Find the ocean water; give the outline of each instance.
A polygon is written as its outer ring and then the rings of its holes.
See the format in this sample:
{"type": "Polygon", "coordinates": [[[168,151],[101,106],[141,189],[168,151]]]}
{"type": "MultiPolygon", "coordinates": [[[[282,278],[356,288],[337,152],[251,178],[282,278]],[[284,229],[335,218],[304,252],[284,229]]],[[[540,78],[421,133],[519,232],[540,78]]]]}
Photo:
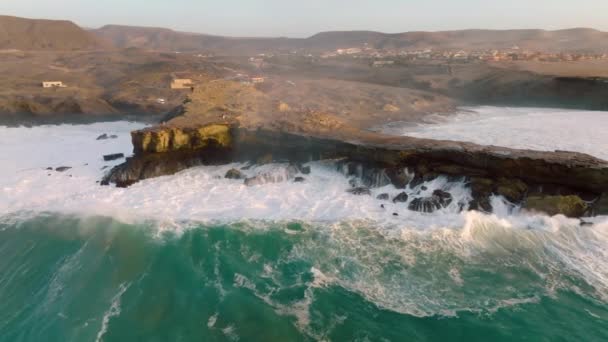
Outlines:
{"type": "MultiPolygon", "coordinates": [[[[490,341],[608,341],[608,218],[594,217],[592,226],[581,226],[580,220],[523,213],[498,197],[492,199],[495,215],[460,210],[471,197],[462,182],[441,178],[406,191],[412,199],[442,188],[455,198],[450,206],[431,215],[407,211],[407,204],[386,203],[374,198],[381,193],[396,195],[401,192],[389,185],[372,189],[373,196],[355,196],[344,192],[357,177],[346,176],[332,161],[310,163],[312,171],[303,184],[286,181],[247,187],[240,181],[223,179],[226,170],[247,166],[240,164],[192,168],[176,175],[143,181],[126,190],[100,186],[96,183],[113,163],[103,162],[102,154],[131,152],[129,131],[144,126],[137,123],[117,122],[86,125],[68,125],[10,128],[0,128],[0,341],[490,341]],[[118,139],[98,141],[94,138],[103,133],[116,134],[118,139]],[[72,166],[66,172],[46,171],[46,167],[72,166]]],[[[244,170],[250,176],[262,173],[284,175],[285,165],[275,164],[244,170]]]]}

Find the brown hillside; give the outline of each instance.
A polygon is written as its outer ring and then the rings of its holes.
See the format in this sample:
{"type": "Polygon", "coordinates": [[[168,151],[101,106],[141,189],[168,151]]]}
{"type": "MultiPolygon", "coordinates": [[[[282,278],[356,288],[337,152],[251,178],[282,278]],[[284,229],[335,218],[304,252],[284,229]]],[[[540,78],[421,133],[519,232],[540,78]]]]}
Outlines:
{"type": "Polygon", "coordinates": [[[207,35],[203,34],[179,32],[163,28],[139,27],[112,25],[108,25],[98,29],[91,31],[104,40],[112,43],[115,47],[122,48],[128,48],[133,47],[151,50],[161,51],[202,52],[202,51],[236,55],[259,52],[283,48],[291,48],[298,39],[274,38],[237,38],[207,35]]]}
{"type": "Polygon", "coordinates": [[[100,48],[102,45],[95,36],[69,21],[64,21],[29,19],[7,16],[0,16],[0,49],[4,50],[11,49],[23,50],[27,51],[32,50],[82,50],[100,48]]]}
{"type": "Polygon", "coordinates": [[[312,52],[330,51],[340,48],[367,46],[382,49],[503,49],[518,46],[522,49],[547,52],[562,51],[608,52],[608,33],[590,29],[580,28],[554,31],[536,30],[471,30],[432,32],[411,32],[391,34],[369,31],[345,31],[323,32],[306,39],[290,38],[235,38],[178,32],[166,29],[122,26],[107,26],[91,31],[120,48],[135,47],[160,51],[209,52],[224,54],[249,54],[272,51],[302,49],[312,52]]]}

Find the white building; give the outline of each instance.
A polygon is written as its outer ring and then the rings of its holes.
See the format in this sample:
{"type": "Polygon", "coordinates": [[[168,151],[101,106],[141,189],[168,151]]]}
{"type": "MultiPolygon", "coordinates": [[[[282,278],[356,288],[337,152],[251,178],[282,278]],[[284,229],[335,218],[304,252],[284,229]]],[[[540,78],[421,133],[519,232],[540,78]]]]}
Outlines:
{"type": "Polygon", "coordinates": [[[42,84],[43,88],[60,88],[67,87],[60,81],[43,81],[42,84]]]}

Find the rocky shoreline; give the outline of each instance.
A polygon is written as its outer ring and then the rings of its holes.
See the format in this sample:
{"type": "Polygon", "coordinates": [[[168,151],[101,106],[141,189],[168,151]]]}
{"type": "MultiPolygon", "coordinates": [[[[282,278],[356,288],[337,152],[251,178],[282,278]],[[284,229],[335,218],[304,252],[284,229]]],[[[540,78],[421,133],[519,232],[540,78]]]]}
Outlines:
{"type": "MultiPolygon", "coordinates": [[[[370,132],[351,134],[348,139],[340,139],[321,134],[302,134],[261,128],[256,130],[239,126],[238,122],[226,123],[220,122],[186,128],[163,125],[131,133],[135,155],[109,172],[101,182],[106,185],[113,184],[124,188],[144,179],[173,174],[190,167],[211,164],[223,164],[237,161],[262,163],[286,162],[296,166],[309,161],[330,159],[341,160],[341,165],[352,173],[358,172],[363,178],[372,179],[381,174],[399,190],[442,176],[464,179],[471,190],[473,198],[468,208],[491,212],[490,197],[495,194],[502,196],[511,202],[529,210],[575,217],[603,214],[608,214],[608,162],[584,154],[564,151],[546,152],[513,149],[460,142],[431,140],[406,137],[390,137],[370,132]]],[[[444,206],[450,199],[440,193],[421,200],[415,205],[410,205],[412,210],[429,212],[444,206]]],[[[364,189],[375,185],[370,181],[357,191],[350,189],[354,194],[364,195],[369,192],[364,189]]]]}

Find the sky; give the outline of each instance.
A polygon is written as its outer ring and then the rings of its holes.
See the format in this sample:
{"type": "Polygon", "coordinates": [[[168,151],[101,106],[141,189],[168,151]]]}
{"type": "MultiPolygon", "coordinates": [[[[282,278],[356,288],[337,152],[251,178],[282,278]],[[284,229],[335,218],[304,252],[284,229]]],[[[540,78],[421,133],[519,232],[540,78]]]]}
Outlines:
{"type": "Polygon", "coordinates": [[[608,0],[365,0],[136,0],[0,0],[0,14],[34,18],[61,19],[71,20],[82,26],[94,28],[109,24],[163,27],[184,31],[233,36],[273,36],[306,37],[322,31],[343,30],[371,30],[392,33],[410,31],[433,31],[467,29],[512,29],[529,28],[556,29],[578,27],[588,27],[608,31],[608,0]]]}

